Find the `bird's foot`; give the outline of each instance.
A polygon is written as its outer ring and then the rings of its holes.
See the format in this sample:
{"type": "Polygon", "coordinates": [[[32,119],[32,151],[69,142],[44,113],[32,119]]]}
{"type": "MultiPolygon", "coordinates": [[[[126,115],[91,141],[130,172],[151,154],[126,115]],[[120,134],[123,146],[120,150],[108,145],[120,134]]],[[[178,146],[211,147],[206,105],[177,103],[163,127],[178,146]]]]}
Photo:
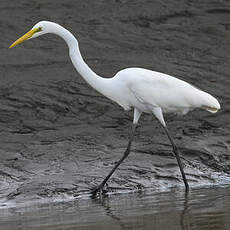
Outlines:
{"type": "Polygon", "coordinates": [[[91,192],[92,196],[96,196],[97,194],[100,195],[107,193],[106,192],[106,188],[105,190],[104,185],[100,184],[100,185],[95,187],[91,189],[91,192]]]}

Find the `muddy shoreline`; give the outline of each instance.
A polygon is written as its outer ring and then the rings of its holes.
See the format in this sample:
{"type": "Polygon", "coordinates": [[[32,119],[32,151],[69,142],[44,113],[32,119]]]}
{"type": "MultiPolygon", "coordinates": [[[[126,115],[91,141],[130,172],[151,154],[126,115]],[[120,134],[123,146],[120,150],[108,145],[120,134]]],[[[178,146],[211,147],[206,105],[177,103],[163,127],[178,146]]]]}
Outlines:
{"type": "MultiPolygon", "coordinates": [[[[222,106],[221,111],[213,115],[203,111],[194,111],[185,116],[166,115],[166,121],[169,128],[181,150],[185,165],[185,170],[191,187],[230,183],[230,130],[229,119],[230,102],[229,98],[230,46],[229,40],[230,32],[230,25],[229,21],[230,1],[180,1],[176,4],[172,1],[130,1],[126,0],[114,1],[64,1],[58,0],[54,2],[45,0],[39,2],[26,0],[18,1],[10,1],[2,0],[0,4],[1,15],[0,60],[0,194],[2,205],[6,205],[8,200],[36,199],[51,198],[61,195],[73,196],[93,187],[101,181],[122,154],[126,146],[133,112],[124,112],[122,108],[97,93],[76,73],[69,59],[67,47],[60,38],[50,35],[29,41],[14,49],[8,49],[9,45],[18,37],[28,30],[39,20],[50,20],[61,24],[75,34],[79,41],[82,54],[89,66],[101,76],[110,77],[123,68],[136,66],[164,72],[187,81],[212,94],[218,98],[222,106]]],[[[109,182],[110,191],[126,191],[151,189],[162,191],[176,186],[180,189],[183,185],[177,164],[166,136],[155,118],[145,114],[140,121],[133,145],[132,153],[117,171],[109,182]]]]}

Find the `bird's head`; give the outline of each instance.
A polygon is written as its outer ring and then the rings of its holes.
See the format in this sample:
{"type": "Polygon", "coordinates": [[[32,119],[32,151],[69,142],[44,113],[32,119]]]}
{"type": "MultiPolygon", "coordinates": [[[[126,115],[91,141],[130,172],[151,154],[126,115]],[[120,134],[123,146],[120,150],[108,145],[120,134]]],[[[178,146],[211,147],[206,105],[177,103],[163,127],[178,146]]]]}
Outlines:
{"type": "Polygon", "coordinates": [[[29,40],[30,39],[35,38],[44,34],[48,33],[48,26],[50,22],[42,21],[39,22],[35,25],[34,25],[32,29],[25,34],[14,42],[9,48],[12,48],[17,45],[25,41],[25,40],[29,40]]]}

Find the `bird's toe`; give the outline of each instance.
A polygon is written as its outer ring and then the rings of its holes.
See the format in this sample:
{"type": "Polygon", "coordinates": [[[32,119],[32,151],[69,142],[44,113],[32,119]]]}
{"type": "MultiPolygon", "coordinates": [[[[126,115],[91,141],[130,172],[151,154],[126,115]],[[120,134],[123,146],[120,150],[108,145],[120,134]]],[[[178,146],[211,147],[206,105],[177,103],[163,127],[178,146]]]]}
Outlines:
{"type": "Polygon", "coordinates": [[[98,194],[101,195],[101,194],[105,194],[106,192],[106,188],[105,190],[104,186],[98,185],[100,186],[96,186],[91,189],[91,194],[94,196],[98,194]]]}

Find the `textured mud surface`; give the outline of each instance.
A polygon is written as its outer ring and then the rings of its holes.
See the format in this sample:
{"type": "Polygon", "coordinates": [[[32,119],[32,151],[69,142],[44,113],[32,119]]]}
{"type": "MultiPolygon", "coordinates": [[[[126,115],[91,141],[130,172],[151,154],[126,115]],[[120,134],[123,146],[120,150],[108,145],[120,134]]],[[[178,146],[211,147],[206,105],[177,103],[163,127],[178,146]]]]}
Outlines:
{"type": "MultiPolygon", "coordinates": [[[[165,117],[169,128],[180,148],[185,165],[185,170],[191,186],[200,186],[221,183],[230,183],[230,133],[229,124],[230,96],[229,92],[230,50],[230,0],[218,1],[161,1],[135,1],[121,0],[101,1],[61,1],[1,0],[0,5],[0,79],[0,194],[3,204],[8,200],[17,200],[82,194],[81,190],[87,190],[100,182],[121,156],[126,147],[132,118],[132,112],[125,112],[118,106],[96,92],[76,73],[69,59],[67,47],[61,39],[53,35],[48,35],[25,43],[13,49],[7,49],[13,41],[28,30],[39,20],[51,20],[63,25],[77,36],[83,56],[95,72],[105,77],[111,77],[120,69],[133,66],[138,66],[166,73],[183,79],[216,96],[222,105],[221,111],[213,115],[203,111],[194,111],[185,116],[170,115],[165,117]]],[[[162,190],[179,185],[183,186],[180,174],[168,140],[155,118],[145,114],[141,119],[136,134],[132,153],[117,171],[109,182],[109,188],[114,188],[116,192],[150,188],[156,190],[162,190]]]]}

